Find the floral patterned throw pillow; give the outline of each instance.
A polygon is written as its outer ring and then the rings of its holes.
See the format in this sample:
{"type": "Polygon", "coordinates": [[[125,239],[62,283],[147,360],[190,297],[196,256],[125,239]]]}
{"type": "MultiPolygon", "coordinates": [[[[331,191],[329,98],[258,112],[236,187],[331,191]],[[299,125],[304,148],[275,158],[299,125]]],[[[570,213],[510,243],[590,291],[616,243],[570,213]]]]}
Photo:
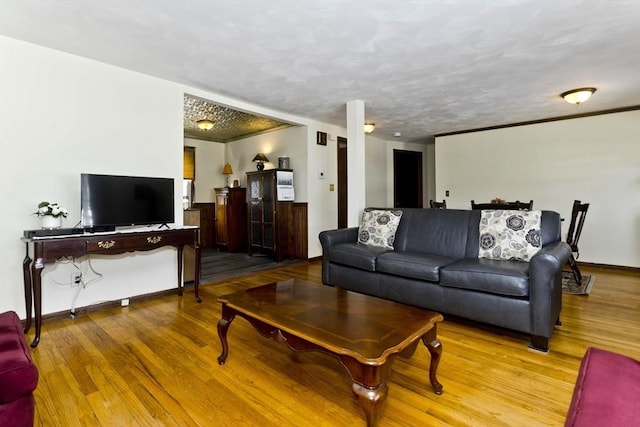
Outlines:
{"type": "Polygon", "coordinates": [[[370,208],[366,208],[363,213],[359,230],[358,242],[364,244],[392,249],[398,225],[402,216],[402,211],[398,210],[378,210],[370,208]]]}
{"type": "Polygon", "coordinates": [[[540,210],[529,211],[507,210],[482,210],[479,228],[479,258],[483,258],[528,261],[541,249],[541,234],[540,230],[541,214],[540,210]]]}

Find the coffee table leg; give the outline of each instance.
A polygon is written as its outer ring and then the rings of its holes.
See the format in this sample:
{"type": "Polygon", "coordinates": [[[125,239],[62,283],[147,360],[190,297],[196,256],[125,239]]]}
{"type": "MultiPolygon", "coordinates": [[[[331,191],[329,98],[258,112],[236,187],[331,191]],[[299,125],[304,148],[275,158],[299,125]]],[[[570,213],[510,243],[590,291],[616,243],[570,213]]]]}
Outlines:
{"type": "Polygon", "coordinates": [[[358,383],[354,383],[352,388],[355,396],[365,413],[368,427],[372,427],[376,425],[380,417],[381,410],[387,397],[388,389],[386,382],[384,382],[377,387],[373,389],[371,389],[364,387],[358,383]]]}
{"type": "Polygon", "coordinates": [[[227,332],[231,323],[235,317],[235,313],[225,305],[223,303],[222,310],[222,318],[218,321],[217,326],[218,335],[220,339],[222,347],[222,352],[217,359],[219,364],[222,365],[224,364],[228,355],[228,351],[227,332]]]}
{"type": "Polygon", "coordinates": [[[430,381],[435,393],[439,395],[442,393],[443,386],[437,380],[436,374],[442,352],[442,345],[436,336],[436,327],[434,326],[429,332],[422,337],[422,341],[428,349],[431,355],[430,369],[429,371],[430,381]]]}

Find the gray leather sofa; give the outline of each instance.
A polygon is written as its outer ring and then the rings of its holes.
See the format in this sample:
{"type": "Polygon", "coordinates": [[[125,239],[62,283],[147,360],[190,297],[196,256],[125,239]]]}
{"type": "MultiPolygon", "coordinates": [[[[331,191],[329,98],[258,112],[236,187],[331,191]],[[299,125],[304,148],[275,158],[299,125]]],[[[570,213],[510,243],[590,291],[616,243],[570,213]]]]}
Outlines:
{"type": "Polygon", "coordinates": [[[403,214],[395,236],[394,250],[359,244],[358,227],[320,232],[319,236],[323,251],[322,279],[324,284],[337,286],[350,290],[420,307],[530,334],[532,349],[548,352],[550,338],[555,325],[560,323],[559,317],[562,303],[561,272],[570,255],[570,247],[561,240],[561,221],[558,212],[542,211],[540,229],[542,249],[528,261],[478,258],[480,210],[401,209],[403,214]]]}

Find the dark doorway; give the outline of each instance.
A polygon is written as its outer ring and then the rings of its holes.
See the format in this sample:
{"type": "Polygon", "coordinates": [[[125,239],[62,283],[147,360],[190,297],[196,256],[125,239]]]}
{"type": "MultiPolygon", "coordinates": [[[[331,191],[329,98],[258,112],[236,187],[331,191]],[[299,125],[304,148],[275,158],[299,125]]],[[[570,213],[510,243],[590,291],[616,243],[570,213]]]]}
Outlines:
{"type": "Polygon", "coordinates": [[[401,208],[423,208],[422,183],[422,152],[419,152],[393,149],[394,179],[394,207],[401,208]]]}
{"type": "Polygon", "coordinates": [[[347,228],[347,202],[348,198],[347,191],[347,139],[343,137],[337,137],[338,177],[338,228],[347,228]]]}

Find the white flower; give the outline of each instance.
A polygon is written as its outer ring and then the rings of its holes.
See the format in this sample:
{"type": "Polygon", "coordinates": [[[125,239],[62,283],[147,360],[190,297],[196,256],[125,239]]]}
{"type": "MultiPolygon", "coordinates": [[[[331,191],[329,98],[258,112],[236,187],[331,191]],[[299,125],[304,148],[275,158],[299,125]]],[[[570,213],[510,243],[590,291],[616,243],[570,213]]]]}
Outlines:
{"type": "Polygon", "coordinates": [[[62,207],[57,203],[51,203],[44,201],[38,204],[38,208],[34,215],[41,216],[53,216],[55,219],[61,216],[66,218],[68,215],[68,210],[62,207]]]}

